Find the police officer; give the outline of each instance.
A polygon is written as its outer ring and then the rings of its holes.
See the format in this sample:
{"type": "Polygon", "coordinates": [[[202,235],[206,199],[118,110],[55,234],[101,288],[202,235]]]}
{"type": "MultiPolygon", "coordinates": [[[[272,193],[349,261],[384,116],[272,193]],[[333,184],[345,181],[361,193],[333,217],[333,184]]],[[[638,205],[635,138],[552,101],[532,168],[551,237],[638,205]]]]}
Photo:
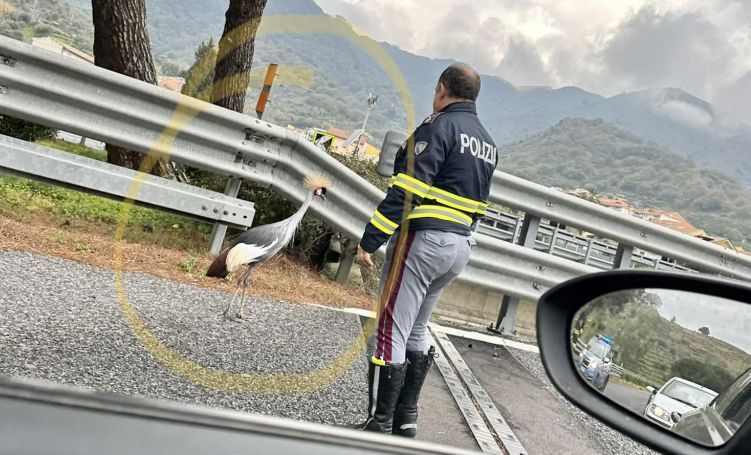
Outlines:
{"type": "Polygon", "coordinates": [[[466,64],[454,64],[443,72],[435,89],[432,115],[425,120],[397,152],[394,172],[387,195],[375,211],[358,246],[358,262],[368,268],[373,267],[370,255],[390,239],[380,283],[380,303],[374,352],[369,363],[369,416],[362,429],[415,437],[417,429],[417,402],[421,388],[432,362],[435,348],[430,345],[427,325],[431,314],[444,288],[461,273],[468,262],[473,242],[470,234],[473,226],[486,210],[492,176],[497,163],[497,147],[479,120],[475,104],[481,86],[479,74],[466,64]]]}

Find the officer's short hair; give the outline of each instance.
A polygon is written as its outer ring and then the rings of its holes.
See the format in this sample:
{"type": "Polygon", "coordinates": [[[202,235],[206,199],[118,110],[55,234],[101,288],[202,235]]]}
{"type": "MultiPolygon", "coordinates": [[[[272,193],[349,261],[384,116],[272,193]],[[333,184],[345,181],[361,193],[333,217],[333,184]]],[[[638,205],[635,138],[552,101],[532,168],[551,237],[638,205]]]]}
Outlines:
{"type": "Polygon", "coordinates": [[[444,70],[439,79],[439,83],[444,85],[452,97],[476,101],[479,95],[481,84],[481,80],[479,75],[473,68],[466,64],[461,63],[457,63],[450,66],[444,70]]]}

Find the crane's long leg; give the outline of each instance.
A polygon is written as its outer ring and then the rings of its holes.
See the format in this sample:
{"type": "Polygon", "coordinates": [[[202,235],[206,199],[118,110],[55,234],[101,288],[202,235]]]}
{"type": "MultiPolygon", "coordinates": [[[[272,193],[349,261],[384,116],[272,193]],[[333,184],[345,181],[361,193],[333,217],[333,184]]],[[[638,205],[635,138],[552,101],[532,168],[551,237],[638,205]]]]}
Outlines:
{"type": "Polygon", "coordinates": [[[237,297],[240,292],[240,287],[238,282],[238,285],[234,294],[232,298],[228,304],[225,308],[223,312],[223,315],[225,319],[231,319],[230,314],[230,310],[237,297]]]}
{"type": "Polygon", "coordinates": [[[242,289],[242,295],[240,301],[240,308],[239,312],[237,316],[238,319],[244,319],[244,315],[243,311],[245,302],[245,295],[249,280],[252,269],[252,267],[248,266],[247,270],[241,279],[242,289]]]}

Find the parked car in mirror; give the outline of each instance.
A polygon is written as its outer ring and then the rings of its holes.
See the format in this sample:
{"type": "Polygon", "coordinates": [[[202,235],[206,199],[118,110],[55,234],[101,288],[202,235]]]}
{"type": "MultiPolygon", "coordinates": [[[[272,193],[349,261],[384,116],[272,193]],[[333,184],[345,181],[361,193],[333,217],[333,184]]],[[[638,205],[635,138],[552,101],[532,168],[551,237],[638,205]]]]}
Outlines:
{"type": "Polygon", "coordinates": [[[713,401],[698,409],[681,416],[673,428],[674,432],[695,441],[708,446],[716,446],[721,445],[728,441],[751,415],[751,367],[739,377],[730,387],[718,395],[713,401]]]}
{"type": "Polygon", "coordinates": [[[647,390],[651,395],[644,410],[644,417],[666,428],[670,428],[675,424],[674,417],[679,417],[688,412],[693,411],[710,403],[718,394],[712,390],[695,383],[679,377],[673,377],[658,389],[648,385],[647,390]]]}

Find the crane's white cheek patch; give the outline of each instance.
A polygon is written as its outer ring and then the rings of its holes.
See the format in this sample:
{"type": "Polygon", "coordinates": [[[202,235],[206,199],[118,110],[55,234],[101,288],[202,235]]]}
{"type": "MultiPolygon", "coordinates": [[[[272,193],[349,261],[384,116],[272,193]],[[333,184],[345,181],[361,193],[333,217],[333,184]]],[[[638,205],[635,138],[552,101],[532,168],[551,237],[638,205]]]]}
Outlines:
{"type": "Polygon", "coordinates": [[[243,243],[237,245],[231,249],[227,256],[226,263],[226,267],[229,272],[233,272],[235,271],[244,265],[256,262],[265,254],[274,247],[279,240],[273,240],[275,241],[268,245],[242,244],[243,243]]]}

